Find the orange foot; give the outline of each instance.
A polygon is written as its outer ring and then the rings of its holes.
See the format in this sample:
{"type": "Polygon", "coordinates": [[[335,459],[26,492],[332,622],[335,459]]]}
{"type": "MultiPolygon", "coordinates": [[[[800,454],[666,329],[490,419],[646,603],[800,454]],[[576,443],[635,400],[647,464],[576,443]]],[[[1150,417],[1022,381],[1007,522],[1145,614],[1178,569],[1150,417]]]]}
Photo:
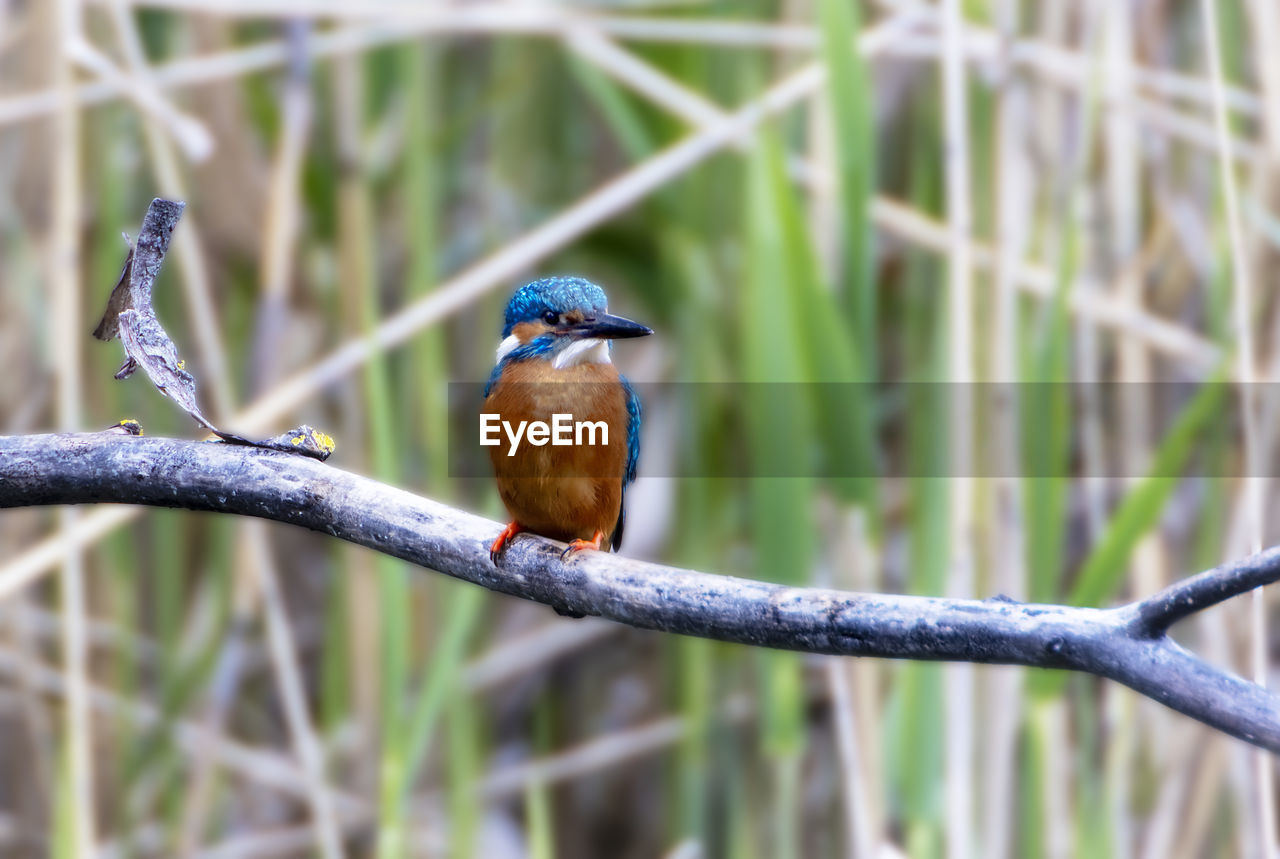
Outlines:
{"type": "Polygon", "coordinates": [[[602,531],[597,530],[591,540],[576,539],[570,542],[567,548],[562,552],[561,559],[566,560],[574,553],[586,549],[601,550],[605,536],[602,531]]]}
{"type": "Polygon", "coordinates": [[[499,556],[516,535],[522,532],[525,528],[513,519],[491,544],[490,549],[490,554],[491,560],[496,566],[499,556]]]}

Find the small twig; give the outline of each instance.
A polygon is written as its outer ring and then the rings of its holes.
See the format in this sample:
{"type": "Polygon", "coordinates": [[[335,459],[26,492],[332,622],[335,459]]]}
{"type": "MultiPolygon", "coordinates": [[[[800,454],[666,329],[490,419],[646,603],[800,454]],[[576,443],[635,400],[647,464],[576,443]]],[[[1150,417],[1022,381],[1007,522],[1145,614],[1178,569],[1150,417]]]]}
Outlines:
{"type": "Polygon", "coordinates": [[[564,564],[557,543],[523,536],[510,547],[497,568],[488,559],[488,543],[501,527],[496,523],[306,458],[258,449],[178,440],[97,433],[0,437],[0,508],[52,504],[118,502],[258,516],[319,531],[499,592],[539,602],[567,612],[604,617],[633,626],[752,645],[828,654],[1024,665],[1075,670],[1110,678],[1223,732],[1280,753],[1280,695],[1206,663],[1157,631],[1188,612],[1170,603],[1203,606],[1280,578],[1280,549],[1208,572],[1142,601],[1112,609],[858,593],[790,587],[639,562],[595,552],[564,564]]]}
{"type": "Polygon", "coordinates": [[[194,377],[187,371],[178,356],[177,348],[156,317],[152,304],[152,290],[186,203],[156,198],[148,207],[136,244],[130,246],[118,281],[111,292],[104,315],[93,333],[100,340],[122,339],[126,354],[125,363],[116,374],[116,379],[125,379],[141,367],[157,388],[176,403],[202,426],[213,432],[218,430],[204,415],[197,402],[194,377]]]}
{"type": "Polygon", "coordinates": [[[1280,547],[1274,547],[1244,559],[1224,564],[1214,569],[1180,581],[1136,605],[1136,614],[1132,628],[1135,634],[1156,637],[1164,635],[1172,624],[1191,615],[1236,596],[1242,595],[1280,579],[1280,547]]]}

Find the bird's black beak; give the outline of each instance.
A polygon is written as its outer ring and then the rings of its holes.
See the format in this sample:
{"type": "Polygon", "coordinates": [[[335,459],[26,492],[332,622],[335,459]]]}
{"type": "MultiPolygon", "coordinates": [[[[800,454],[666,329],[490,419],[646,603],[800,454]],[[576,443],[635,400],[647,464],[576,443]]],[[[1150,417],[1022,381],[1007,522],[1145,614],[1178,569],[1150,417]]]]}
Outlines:
{"type": "Polygon", "coordinates": [[[636,338],[653,334],[653,330],[644,325],[621,317],[608,314],[601,314],[573,325],[569,329],[569,333],[581,338],[614,339],[636,338]]]}

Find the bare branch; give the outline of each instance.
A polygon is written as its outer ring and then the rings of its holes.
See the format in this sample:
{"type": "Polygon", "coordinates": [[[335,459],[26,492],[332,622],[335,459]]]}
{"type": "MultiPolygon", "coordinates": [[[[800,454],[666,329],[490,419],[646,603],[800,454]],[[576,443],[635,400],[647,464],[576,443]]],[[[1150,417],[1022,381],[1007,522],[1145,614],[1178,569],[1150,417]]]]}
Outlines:
{"type": "Polygon", "coordinates": [[[0,508],[50,504],[116,502],[248,515],[289,523],[326,533],[503,593],[543,603],[566,613],[600,616],[637,627],[754,645],[828,654],[1024,665],[1075,670],[1109,678],[1224,732],[1280,753],[1280,696],[1200,660],[1163,634],[1168,625],[1192,612],[1280,578],[1280,548],[1201,574],[1141,602],[1109,609],[857,593],[790,587],[645,563],[600,553],[587,553],[562,563],[558,544],[530,536],[519,537],[495,568],[486,552],[499,524],[308,459],[261,449],[107,433],[0,437],[0,508]]]}

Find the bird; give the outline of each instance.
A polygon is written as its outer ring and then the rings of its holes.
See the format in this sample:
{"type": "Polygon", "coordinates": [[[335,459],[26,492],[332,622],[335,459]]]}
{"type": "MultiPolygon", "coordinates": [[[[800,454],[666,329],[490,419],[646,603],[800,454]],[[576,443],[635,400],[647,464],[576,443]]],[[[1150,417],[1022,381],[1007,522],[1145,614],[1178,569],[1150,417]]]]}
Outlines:
{"type": "Polygon", "coordinates": [[[485,387],[482,415],[499,416],[507,427],[520,427],[520,421],[551,423],[560,415],[602,430],[575,435],[571,444],[504,444],[488,442],[500,497],[511,521],[490,545],[490,559],[496,564],[508,544],[520,533],[528,532],[569,543],[560,557],[565,561],[581,549],[619,550],[625,526],[625,491],[635,478],[639,454],[641,405],[637,392],[612,362],[612,341],[651,335],[650,327],[608,313],[607,296],[601,287],[582,277],[556,276],[532,281],[516,290],[507,304],[496,363],[485,387]]]}

